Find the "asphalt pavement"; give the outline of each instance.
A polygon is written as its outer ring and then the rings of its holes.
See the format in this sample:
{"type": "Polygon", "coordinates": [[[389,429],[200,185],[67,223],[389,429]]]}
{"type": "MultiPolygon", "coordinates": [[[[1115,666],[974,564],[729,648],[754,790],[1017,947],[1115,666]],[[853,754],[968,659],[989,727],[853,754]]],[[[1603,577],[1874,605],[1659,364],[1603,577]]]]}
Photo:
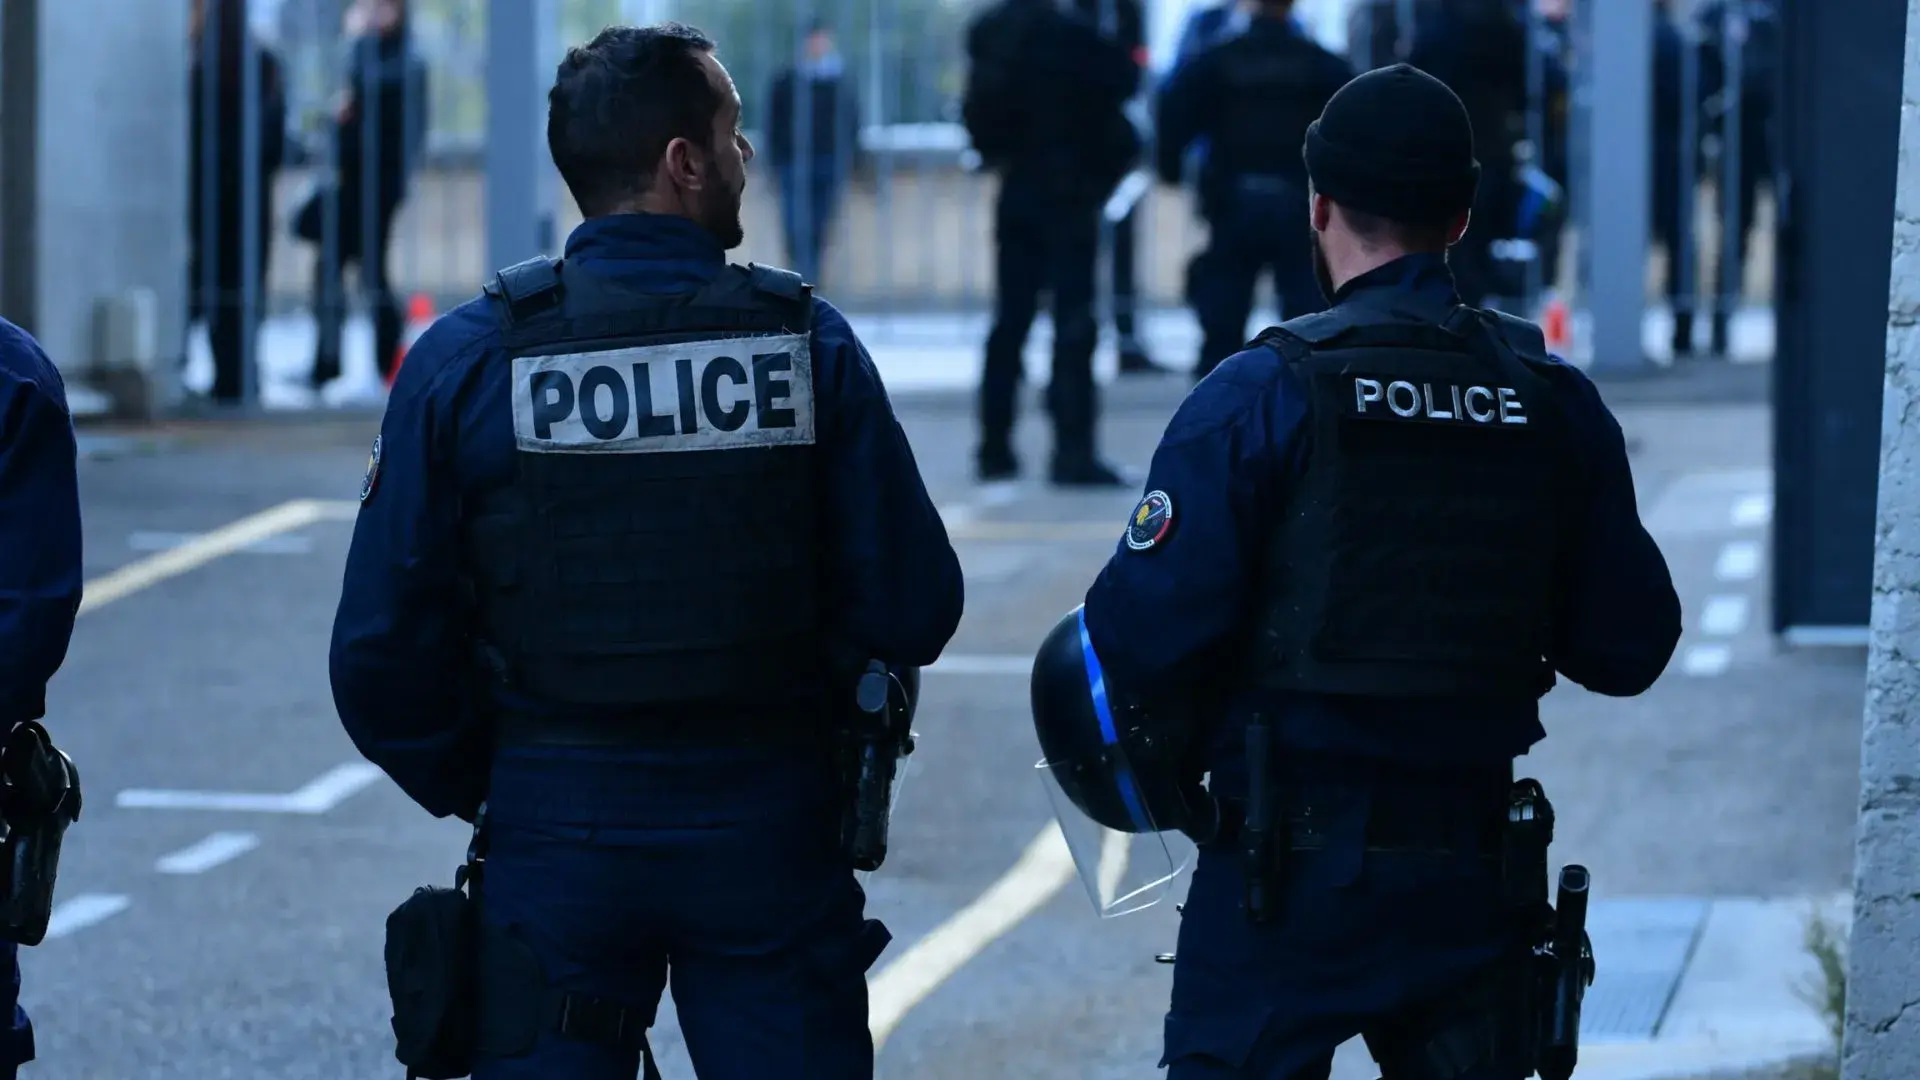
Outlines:
{"type": "MultiPolygon", "coordinates": [[[[41,1059],[26,1076],[109,1078],[395,1078],[381,952],[385,915],[417,885],[448,880],[466,841],[463,825],[431,819],[359,760],[332,713],[325,668],[327,638],[375,414],[347,413],[177,423],[136,430],[89,428],[82,475],[90,598],[65,668],[51,688],[51,727],[82,768],[88,799],[63,863],[55,938],[25,953],[25,1002],[35,1018],[41,1059]]],[[[1595,873],[1596,983],[1584,1079],[1657,1077],[1807,1052],[1821,1025],[1791,992],[1808,967],[1798,949],[1799,921],[1849,885],[1864,652],[1854,649],[1783,652],[1764,631],[1769,475],[1766,407],[1749,403],[1674,403],[1641,386],[1618,409],[1632,446],[1642,510],[1671,561],[1689,618],[1689,634],[1665,679],[1643,698],[1613,702],[1563,685],[1545,701],[1550,739],[1521,765],[1546,783],[1561,816],[1555,861],[1584,861],[1595,873]]],[[[1137,1077],[1154,1075],[1171,971],[1153,958],[1173,945],[1178,894],[1142,913],[1101,922],[1068,867],[1035,766],[1024,666],[1041,634],[1077,600],[1112,548],[1136,493],[1062,494],[1032,480],[981,489],[971,482],[972,419],[966,397],[935,385],[895,400],[968,571],[968,614],[944,661],[926,675],[915,756],[887,866],[868,883],[872,910],[896,936],[871,979],[882,1077],[1137,1077]]],[[[1103,440],[1115,459],[1142,468],[1185,383],[1152,377],[1112,387],[1103,440]]],[[[669,1079],[693,1077],[666,1006],[654,1036],[669,1079]]],[[[1031,418],[1021,428],[1026,461],[1044,466],[1047,433],[1031,418]]],[[[1376,1076],[1350,1046],[1339,1067],[1342,1079],[1376,1076]]],[[[1155,853],[1136,844],[1136,868],[1155,853]]]]}

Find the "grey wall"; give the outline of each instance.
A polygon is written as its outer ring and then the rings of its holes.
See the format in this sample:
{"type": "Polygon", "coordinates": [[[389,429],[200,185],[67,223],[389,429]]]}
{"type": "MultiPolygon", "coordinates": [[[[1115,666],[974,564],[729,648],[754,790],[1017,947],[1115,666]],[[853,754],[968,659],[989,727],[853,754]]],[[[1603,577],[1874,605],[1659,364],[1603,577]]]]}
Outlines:
{"type": "MultiPolygon", "coordinates": [[[[29,327],[71,379],[93,367],[93,314],[97,300],[140,286],[157,291],[157,338],[163,356],[175,353],[184,339],[188,48],[186,0],[0,0],[8,9],[8,28],[37,23],[32,90],[36,138],[26,147],[2,138],[9,173],[26,164],[19,156],[34,157],[30,195],[33,238],[21,252],[16,233],[0,245],[6,283],[0,299],[19,303],[30,293],[30,310],[5,310],[3,314],[29,327]],[[30,290],[19,278],[30,274],[30,290]]],[[[0,225],[30,211],[18,204],[0,207],[0,225]]],[[[20,41],[7,41],[7,59],[19,56],[20,41]]],[[[18,100],[8,79],[8,111],[18,100]]],[[[4,188],[0,195],[13,201],[15,188],[4,188]]]]}

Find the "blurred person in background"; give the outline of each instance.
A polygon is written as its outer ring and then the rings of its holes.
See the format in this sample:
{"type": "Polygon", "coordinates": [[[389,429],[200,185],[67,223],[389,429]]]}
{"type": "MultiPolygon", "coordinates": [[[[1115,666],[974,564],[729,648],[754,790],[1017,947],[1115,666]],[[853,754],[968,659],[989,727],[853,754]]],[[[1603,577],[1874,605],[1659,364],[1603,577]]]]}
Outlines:
{"type": "Polygon", "coordinates": [[[970,23],[967,35],[969,71],[961,113],[971,140],[984,165],[1002,178],[995,209],[996,301],[993,325],[986,343],[979,405],[981,434],[976,473],[982,481],[1011,479],[1021,471],[1012,438],[1026,342],[1044,293],[1052,300],[1053,366],[1047,398],[1055,430],[1050,480],[1064,486],[1124,487],[1122,475],[1099,457],[1097,445],[1098,395],[1091,368],[1099,331],[1094,310],[1101,212],[1105,201],[1142,152],[1140,134],[1124,112],[1142,74],[1129,50],[1098,31],[1098,0],[1077,0],[1066,10],[1049,0],[1000,0],[970,23]]]}
{"type": "Polygon", "coordinates": [[[1654,11],[1651,153],[1652,175],[1650,197],[1652,234],[1666,252],[1666,294],[1673,313],[1672,351],[1677,358],[1693,352],[1695,281],[1687,280],[1683,270],[1697,269],[1698,243],[1683,228],[1683,222],[1692,222],[1691,203],[1698,190],[1683,190],[1685,155],[1692,155],[1698,180],[1699,144],[1682,147],[1684,112],[1684,64],[1688,44],[1674,16],[1672,0],[1656,0],[1654,11]],[[1683,253],[1689,249],[1696,255],[1692,267],[1682,267],[1683,253]]]}
{"type": "Polygon", "coordinates": [[[1209,224],[1209,246],[1190,266],[1188,294],[1204,335],[1194,377],[1203,378],[1244,344],[1257,281],[1270,269],[1285,317],[1293,318],[1321,309],[1326,301],[1312,274],[1311,235],[1300,209],[1307,204],[1307,176],[1300,148],[1308,127],[1351,74],[1346,62],[1321,47],[1292,20],[1293,0],[1258,0],[1247,30],[1207,49],[1180,67],[1161,93],[1157,111],[1156,167],[1164,181],[1178,183],[1188,147],[1199,138],[1210,146],[1198,186],[1200,212],[1209,224]]]}
{"type": "Polygon", "coordinates": [[[777,176],[784,238],[791,267],[810,283],[817,282],[822,271],[828,233],[859,150],[860,112],[854,86],[846,77],[845,63],[825,23],[817,20],[808,27],[799,62],[780,71],[772,82],[766,126],[768,156],[777,176]]]}
{"type": "Polygon", "coordinates": [[[1476,150],[1484,170],[1473,210],[1475,227],[1447,254],[1463,302],[1477,307],[1494,296],[1513,297],[1521,291],[1519,280],[1495,255],[1494,242],[1510,237],[1519,218],[1523,191],[1517,175],[1517,148],[1527,137],[1529,29],[1525,14],[1510,0],[1435,0],[1418,7],[1408,62],[1439,79],[1460,96],[1472,118],[1476,150]]]}
{"type": "Polygon", "coordinates": [[[284,162],[287,116],[285,77],[279,57],[256,40],[248,24],[246,0],[194,0],[190,9],[189,162],[188,263],[189,321],[205,320],[215,369],[209,398],[222,404],[242,401],[247,335],[256,335],[266,309],[266,279],[274,226],[274,179],[284,162]],[[256,157],[249,158],[246,129],[246,63],[254,62],[256,157]],[[250,238],[245,224],[245,191],[251,184],[257,201],[250,238]],[[249,291],[253,308],[243,311],[249,291]]]}
{"type": "MultiPolygon", "coordinates": [[[[23,724],[45,718],[47,684],[64,663],[82,595],[82,538],[75,435],[61,377],[38,343],[20,328],[0,318],[0,742],[23,724]]],[[[0,959],[11,974],[0,986],[0,1077],[12,1080],[19,1066],[36,1058],[31,1020],[19,1003],[21,979],[17,944],[0,943],[0,959]]]]}
{"type": "Polygon", "coordinates": [[[1701,92],[1707,103],[1702,115],[1704,133],[1715,136],[1722,156],[1714,179],[1721,192],[1719,203],[1722,242],[1711,327],[1711,352],[1724,357],[1730,350],[1730,320],[1743,300],[1745,263],[1755,226],[1760,184],[1774,177],[1776,145],[1775,128],[1781,41],[1777,5],[1769,0],[1708,0],[1695,11],[1701,37],[1701,92]],[[1726,185],[1727,161],[1736,153],[1732,191],[1726,185]]]}
{"type": "MultiPolygon", "coordinates": [[[[1123,218],[1111,224],[1111,289],[1112,317],[1116,335],[1119,371],[1124,374],[1158,373],[1162,370],[1151,358],[1139,336],[1138,319],[1138,272],[1137,268],[1138,232],[1143,197],[1135,201],[1123,218]]],[[[1113,30],[1121,45],[1129,51],[1144,77],[1148,60],[1145,20],[1140,0],[1101,0],[1103,20],[1110,15],[1114,21],[1113,30]]]]}
{"type": "Polygon", "coordinates": [[[344,16],[347,45],[346,82],[336,107],[331,133],[336,175],[331,183],[316,188],[295,218],[295,234],[317,245],[314,308],[319,332],[310,383],[317,389],[339,376],[346,305],[343,278],[346,263],[356,263],[359,285],[373,312],[376,366],[383,380],[391,381],[403,332],[402,309],[391,285],[387,262],[388,239],[426,133],[427,76],[425,64],[412,50],[407,0],[356,0],[344,16]],[[336,213],[331,245],[326,232],[327,213],[336,213]],[[329,211],[326,204],[335,199],[337,210],[329,211]]]}

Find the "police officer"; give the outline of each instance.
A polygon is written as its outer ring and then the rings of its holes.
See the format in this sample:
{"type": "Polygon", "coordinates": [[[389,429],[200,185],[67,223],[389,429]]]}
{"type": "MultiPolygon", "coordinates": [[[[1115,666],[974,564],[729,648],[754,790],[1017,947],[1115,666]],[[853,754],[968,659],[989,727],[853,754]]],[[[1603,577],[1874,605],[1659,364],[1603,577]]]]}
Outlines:
{"type": "MultiPolygon", "coordinates": [[[[75,435],[61,377],[35,340],[18,327],[0,318],[0,733],[45,717],[46,685],[64,662],[82,593],[82,552],[75,435]]],[[[4,1008],[12,1020],[0,1035],[0,1077],[14,1077],[18,1066],[35,1059],[32,1025],[19,1000],[21,977],[16,944],[1,944],[11,976],[6,984],[4,1008]]]]}
{"type": "Polygon", "coordinates": [[[982,481],[1010,479],[1020,472],[1011,442],[1025,345],[1043,293],[1052,297],[1053,367],[1047,399],[1055,426],[1050,478],[1055,484],[1080,487],[1119,487],[1125,481],[1097,452],[1098,397],[1091,366],[1098,336],[1094,304],[1101,213],[1104,203],[1140,153],[1140,136],[1123,109],[1138,87],[1140,70],[1129,50],[1099,32],[1096,0],[1079,0],[1065,10],[1050,0],[1002,0],[977,18],[968,30],[969,88],[963,111],[974,147],[1002,180],[995,211],[996,301],[993,325],[986,343],[979,404],[981,433],[976,472],[982,481]]]}
{"type": "Polygon", "coordinates": [[[1158,108],[1156,157],[1159,174],[1168,183],[1178,183],[1188,146],[1204,137],[1209,146],[1198,190],[1201,212],[1210,225],[1208,250],[1192,264],[1188,293],[1204,335],[1195,375],[1202,378],[1244,343],[1256,282],[1271,268],[1284,313],[1293,318],[1325,306],[1312,274],[1309,235],[1298,211],[1305,201],[1306,179],[1298,149],[1307,127],[1350,75],[1346,63],[1320,46],[1292,21],[1292,0],[1261,0],[1246,31],[1215,46],[1180,68],[1162,93],[1158,108]]]}
{"type": "MultiPolygon", "coordinates": [[[[1138,237],[1141,201],[1136,201],[1121,219],[1110,224],[1110,283],[1113,325],[1117,340],[1118,371],[1125,375],[1162,373],[1163,369],[1153,361],[1140,336],[1138,324],[1138,278],[1137,267],[1138,237]]],[[[1101,20],[1104,30],[1109,19],[1120,43],[1128,50],[1136,65],[1144,71],[1147,61],[1145,13],[1139,0],[1101,0],[1101,20]]]]}
{"type": "MultiPolygon", "coordinates": [[[[1473,211],[1478,226],[1453,250],[1450,261],[1464,301],[1477,305],[1497,296],[1515,297],[1524,289],[1520,275],[1495,254],[1494,242],[1511,236],[1509,229],[1518,221],[1522,194],[1517,175],[1517,146],[1527,135],[1529,28],[1511,0],[1437,0],[1416,10],[1415,30],[1407,60],[1456,89],[1472,116],[1475,142],[1483,170],[1473,211]]],[[[1553,65],[1549,65],[1548,82],[1558,82],[1553,65]]]]}
{"type": "Polygon", "coordinates": [[[1332,308],[1268,331],[1192,391],[1169,424],[1124,539],[1085,597],[1084,627],[1109,695],[1217,695],[1191,762],[1223,807],[1220,827],[1203,844],[1183,915],[1164,1045],[1170,1079],[1325,1080],[1335,1046],[1362,1033],[1389,1080],[1516,1080],[1531,1073],[1490,1057],[1500,975],[1520,961],[1495,854],[1512,787],[1512,760],[1544,736],[1537,703],[1558,673],[1604,696],[1639,695],[1664,671],[1681,631],[1680,608],[1664,557],[1639,520],[1621,430],[1583,374],[1547,355],[1537,327],[1459,303],[1443,255],[1466,232],[1478,174],[1468,113],[1444,83],[1399,64],[1358,77],[1335,95],[1306,137],[1317,270],[1332,308]],[[1254,779],[1272,794],[1273,859],[1254,870],[1240,848],[1254,779]]]}
{"type": "Polygon", "coordinates": [[[864,895],[838,839],[843,794],[832,749],[836,718],[853,694],[837,653],[908,667],[933,663],[955,630],[962,610],[962,571],[872,362],[841,314],[788,271],[728,265],[725,253],[742,243],[741,198],[750,159],[736,87],[699,30],[673,25],[611,28],[566,54],[549,95],[548,148],[587,220],[570,235],[560,265],[538,258],[500,272],[484,293],[434,323],[403,366],[367,470],[333,638],[330,675],[338,711],[355,744],[431,814],[474,819],[484,803],[486,859],[478,1080],[633,1077],[671,964],[679,1024],[701,1077],[871,1076],[865,974],[890,939],[880,922],[863,918],[864,895]]]}

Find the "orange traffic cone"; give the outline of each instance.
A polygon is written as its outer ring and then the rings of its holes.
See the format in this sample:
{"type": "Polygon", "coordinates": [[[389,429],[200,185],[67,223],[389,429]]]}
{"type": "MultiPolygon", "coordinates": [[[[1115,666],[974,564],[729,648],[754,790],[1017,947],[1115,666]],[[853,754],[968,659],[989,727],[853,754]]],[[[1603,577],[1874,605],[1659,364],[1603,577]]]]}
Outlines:
{"type": "Polygon", "coordinates": [[[403,363],[411,342],[434,321],[435,315],[430,297],[424,293],[416,293],[410,296],[406,318],[406,330],[396,347],[393,363],[385,380],[387,386],[391,388],[403,363]]]}
{"type": "Polygon", "coordinates": [[[1556,297],[1548,301],[1543,314],[1542,328],[1549,351],[1564,356],[1571,345],[1570,315],[1568,307],[1564,300],[1556,297]]]}

